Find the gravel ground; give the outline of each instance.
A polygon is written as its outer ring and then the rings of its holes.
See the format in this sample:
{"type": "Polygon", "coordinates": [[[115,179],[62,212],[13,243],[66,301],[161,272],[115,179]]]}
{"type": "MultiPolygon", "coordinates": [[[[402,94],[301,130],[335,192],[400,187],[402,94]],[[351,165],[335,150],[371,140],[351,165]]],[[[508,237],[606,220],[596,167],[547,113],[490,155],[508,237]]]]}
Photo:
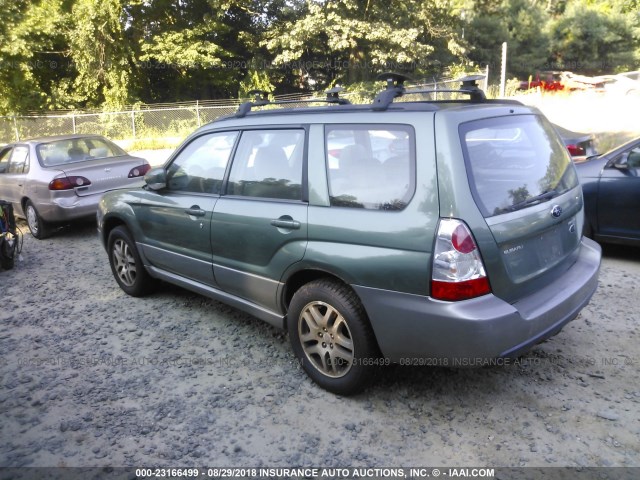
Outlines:
{"type": "Polygon", "coordinates": [[[463,370],[391,366],[381,371],[376,385],[352,399],[335,396],[316,387],[296,365],[285,333],[222,304],[169,285],[144,300],[128,297],[117,287],[93,225],[75,225],[42,242],[25,234],[23,260],[11,271],[0,271],[1,308],[0,313],[0,467],[40,466],[245,466],[293,467],[298,466],[640,466],[640,337],[639,333],[640,249],[606,247],[598,290],[590,305],[559,334],[512,365],[463,370]]]}

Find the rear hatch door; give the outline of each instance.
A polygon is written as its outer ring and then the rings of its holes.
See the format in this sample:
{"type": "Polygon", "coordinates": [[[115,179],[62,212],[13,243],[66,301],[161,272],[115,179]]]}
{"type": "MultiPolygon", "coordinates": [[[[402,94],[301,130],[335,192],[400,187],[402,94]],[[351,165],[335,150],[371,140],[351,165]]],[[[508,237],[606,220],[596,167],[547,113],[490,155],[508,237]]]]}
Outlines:
{"type": "Polygon", "coordinates": [[[480,244],[493,292],[496,296],[512,302],[547,284],[574,263],[578,255],[583,222],[582,195],[574,166],[564,146],[550,123],[542,115],[528,114],[479,119],[461,124],[459,132],[471,194],[490,232],[480,244]]]}

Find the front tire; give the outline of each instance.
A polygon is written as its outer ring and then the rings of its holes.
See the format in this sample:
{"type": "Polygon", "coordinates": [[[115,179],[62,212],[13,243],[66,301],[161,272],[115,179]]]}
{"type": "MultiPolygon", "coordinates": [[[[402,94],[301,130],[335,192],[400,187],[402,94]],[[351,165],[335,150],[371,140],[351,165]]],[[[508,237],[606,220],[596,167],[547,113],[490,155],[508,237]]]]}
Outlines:
{"type": "Polygon", "coordinates": [[[288,331],[293,350],[304,369],[311,379],[321,387],[336,394],[351,395],[364,390],[371,380],[380,356],[375,338],[364,309],[357,295],[346,285],[330,279],[321,279],[309,283],[300,288],[293,296],[289,309],[288,331]]]}
{"type": "Polygon", "coordinates": [[[50,235],[51,231],[50,227],[42,218],[38,213],[35,207],[31,201],[27,199],[25,206],[25,213],[28,226],[31,233],[34,238],[38,239],[42,239],[46,238],[50,235]]]}
{"type": "Polygon", "coordinates": [[[142,262],[135,245],[127,228],[123,226],[118,226],[111,231],[108,238],[108,253],[109,261],[113,275],[122,290],[129,295],[136,297],[144,296],[152,292],[155,288],[157,284],[157,280],[151,277],[146,270],[142,262]]]}

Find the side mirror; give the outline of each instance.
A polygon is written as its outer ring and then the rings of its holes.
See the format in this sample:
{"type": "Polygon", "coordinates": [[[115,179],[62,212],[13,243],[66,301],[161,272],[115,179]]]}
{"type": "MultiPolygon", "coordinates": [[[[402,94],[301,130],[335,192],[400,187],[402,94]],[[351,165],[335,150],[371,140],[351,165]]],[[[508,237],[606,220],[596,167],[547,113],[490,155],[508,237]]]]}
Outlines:
{"type": "Polygon", "coordinates": [[[625,152],[615,160],[613,164],[611,166],[619,170],[628,170],[628,161],[629,153],[625,152]]]}
{"type": "Polygon", "coordinates": [[[166,186],[167,181],[165,168],[160,167],[151,169],[144,177],[144,181],[151,190],[160,190],[167,187],[166,186]]]}

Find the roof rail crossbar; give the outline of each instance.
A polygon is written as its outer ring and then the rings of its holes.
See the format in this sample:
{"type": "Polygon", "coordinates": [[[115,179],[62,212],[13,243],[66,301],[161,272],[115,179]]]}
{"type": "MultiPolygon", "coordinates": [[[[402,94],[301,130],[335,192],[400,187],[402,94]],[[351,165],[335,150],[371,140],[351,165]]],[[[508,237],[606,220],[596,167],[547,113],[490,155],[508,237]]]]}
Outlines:
{"type": "Polygon", "coordinates": [[[241,103],[236,113],[236,117],[243,117],[251,111],[251,107],[257,107],[269,104],[269,93],[265,90],[249,90],[249,95],[253,95],[255,97],[253,102],[247,102],[241,103]]]}
{"type": "Polygon", "coordinates": [[[386,110],[393,101],[394,99],[403,95],[405,91],[404,82],[411,79],[405,75],[397,73],[389,72],[380,74],[376,78],[376,80],[386,81],[386,89],[377,94],[373,102],[373,110],[386,110]]]}
{"type": "Polygon", "coordinates": [[[319,103],[317,102],[332,103],[342,105],[346,105],[351,103],[349,100],[339,97],[339,93],[345,89],[339,87],[335,87],[325,92],[326,98],[299,99],[295,100],[284,100],[268,101],[268,92],[260,90],[253,90],[247,93],[255,95],[256,99],[252,102],[251,101],[242,103],[239,107],[235,115],[237,118],[241,118],[251,111],[252,107],[268,105],[281,105],[305,103],[319,103]]]}
{"type": "Polygon", "coordinates": [[[338,97],[340,96],[338,95],[346,89],[337,86],[325,91],[326,97],[325,101],[329,103],[348,104],[352,103],[349,100],[338,97]]]}
{"type": "Polygon", "coordinates": [[[484,92],[477,83],[477,81],[484,79],[486,75],[471,75],[460,78],[459,81],[462,82],[461,91],[469,92],[472,101],[482,102],[482,101],[486,100],[486,96],[484,92]]]}
{"type": "Polygon", "coordinates": [[[460,88],[462,89],[410,89],[405,91],[404,95],[417,94],[429,94],[450,93],[454,93],[465,94],[470,96],[470,101],[476,103],[480,103],[486,100],[486,96],[482,90],[478,88],[474,89],[460,88]]]}
{"type": "Polygon", "coordinates": [[[253,106],[261,106],[269,104],[270,102],[268,98],[268,92],[263,90],[255,89],[248,92],[249,95],[254,96],[254,101],[252,102],[250,101],[240,104],[238,109],[235,116],[240,118],[245,116],[250,111],[253,106]]]}
{"type": "Polygon", "coordinates": [[[471,102],[480,103],[487,100],[484,91],[479,88],[477,81],[485,78],[484,75],[472,75],[461,78],[454,81],[463,83],[460,89],[421,89],[417,88],[413,89],[406,89],[403,82],[408,78],[402,74],[388,73],[384,74],[378,75],[377,80],[386,80],[387,84],[386,89],[379,93],[374,100],[373,105],[373,110],[386,110],[395,98],[405,95],[412,94],[449,93],[457,93],[469,95],[471,102]]]}

